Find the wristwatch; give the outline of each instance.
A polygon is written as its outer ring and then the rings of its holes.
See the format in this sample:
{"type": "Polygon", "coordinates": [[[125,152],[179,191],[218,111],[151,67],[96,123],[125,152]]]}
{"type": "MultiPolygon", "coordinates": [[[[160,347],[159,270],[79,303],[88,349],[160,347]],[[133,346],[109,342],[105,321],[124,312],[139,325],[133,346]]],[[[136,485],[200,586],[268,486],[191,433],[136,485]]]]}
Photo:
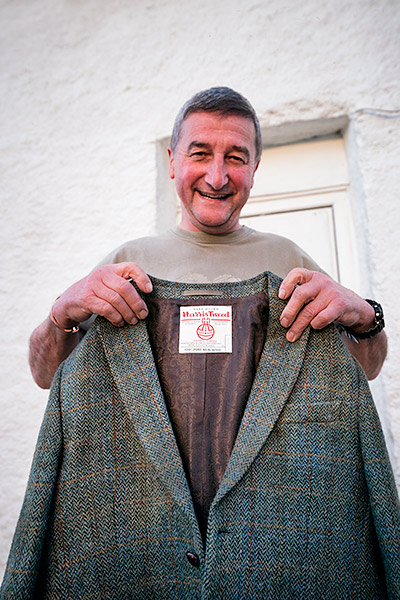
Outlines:
{"type": "Polygon", "coordinates": [[[356,332],[350,327],[339,324],[337,326],[340,333],[346,333],[344,334],[358,344],[360,339],[368,339],[374,337],[384,329],[385,325],[383,310],[381,305],[375,301],[370,299],[365,299],[373,308],[375,312],[374,324],[368,331],[364,332],[356,332]]]}

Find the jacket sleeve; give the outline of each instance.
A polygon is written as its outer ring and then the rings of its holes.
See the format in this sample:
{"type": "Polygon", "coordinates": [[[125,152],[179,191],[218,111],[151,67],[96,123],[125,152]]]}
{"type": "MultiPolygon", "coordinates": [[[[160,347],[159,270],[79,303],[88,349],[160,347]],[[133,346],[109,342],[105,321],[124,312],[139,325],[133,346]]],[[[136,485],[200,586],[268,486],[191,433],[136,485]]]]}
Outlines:
{"type": "Polygon", "coordinates": [[[360,377],[359,394],[359,425],[361,449],[365,476],[368,489],[370,505],[384,566],[388,598],[394,600],[400,600],[400,507],[398,494],[379,418],[367,384],[364,377],[360,377]]]}
{"type": "Polygon", "coordinates": [[[34,455],[30,474],[23,504],[12,543],[4,578],[0,593],[0,600],[27,600],[33,597],[37,578],[50,510],[57,480],[62,444],[60,405],[60,385],[62,373],[61,366],[55,376],[52,386],[48,403],[40,431],[34,455]]]}

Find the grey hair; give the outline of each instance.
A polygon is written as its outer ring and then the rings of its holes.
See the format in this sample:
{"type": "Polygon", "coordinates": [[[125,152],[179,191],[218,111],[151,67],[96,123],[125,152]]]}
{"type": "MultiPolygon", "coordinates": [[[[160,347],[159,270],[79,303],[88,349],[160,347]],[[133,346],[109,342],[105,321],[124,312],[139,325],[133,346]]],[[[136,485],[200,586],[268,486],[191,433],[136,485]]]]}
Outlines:
{"type": "Polygon", "coordinates": [[[244,117],[252,121],[255,127],[255,137],[256,163],[260,159],[262,150],[262,141],[260,125],[256,113],[249,101],[239,93],[228,87],[214,87],[197,93],[184,104],[178,113],[174,123],[170,144],[173,152],[175,152],[181,133],[183,121],[191,114],[197,112],[205,112],[216,113],[220,115],[235,115],[244,117]]]}

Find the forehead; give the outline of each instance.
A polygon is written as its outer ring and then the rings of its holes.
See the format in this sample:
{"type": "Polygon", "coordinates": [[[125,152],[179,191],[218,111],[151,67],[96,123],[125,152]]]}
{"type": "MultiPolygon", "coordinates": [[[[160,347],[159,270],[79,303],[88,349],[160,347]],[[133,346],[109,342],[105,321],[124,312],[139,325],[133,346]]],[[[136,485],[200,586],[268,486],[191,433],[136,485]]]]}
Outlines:
{"type": "Polygon", "coordinates": [[[255,155],[255,127],[252,120],[242,116],[236,115],[221,115],[217,113],[200,112],[191,113],[183,122],[180,137],[177,145],[186,150],[193,142],[203,143],[215,146],[227,147],[235,145],[246,146],[253,158],[255,155]]]}

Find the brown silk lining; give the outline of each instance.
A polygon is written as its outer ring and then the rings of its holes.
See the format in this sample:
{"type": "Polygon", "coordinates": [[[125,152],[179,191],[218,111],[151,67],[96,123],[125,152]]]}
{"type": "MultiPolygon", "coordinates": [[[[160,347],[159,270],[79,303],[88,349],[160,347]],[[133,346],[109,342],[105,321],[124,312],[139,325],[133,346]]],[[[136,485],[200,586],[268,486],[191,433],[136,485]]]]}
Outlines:
{"type": "Polygon", "coordinates": [[[162,388],[191,491],[201,533],[205,539],[209,508],[220,484],[230,457],[265,340],[268,318],[268,299],[264,292],[240,298],[163,299],[159,298],[146,298],[150,314],[147,323],[150,340],[162,388]],[[179,306],[232,305],[232,316],[233,350],[231,354],[179,354],[179,306]]]}

